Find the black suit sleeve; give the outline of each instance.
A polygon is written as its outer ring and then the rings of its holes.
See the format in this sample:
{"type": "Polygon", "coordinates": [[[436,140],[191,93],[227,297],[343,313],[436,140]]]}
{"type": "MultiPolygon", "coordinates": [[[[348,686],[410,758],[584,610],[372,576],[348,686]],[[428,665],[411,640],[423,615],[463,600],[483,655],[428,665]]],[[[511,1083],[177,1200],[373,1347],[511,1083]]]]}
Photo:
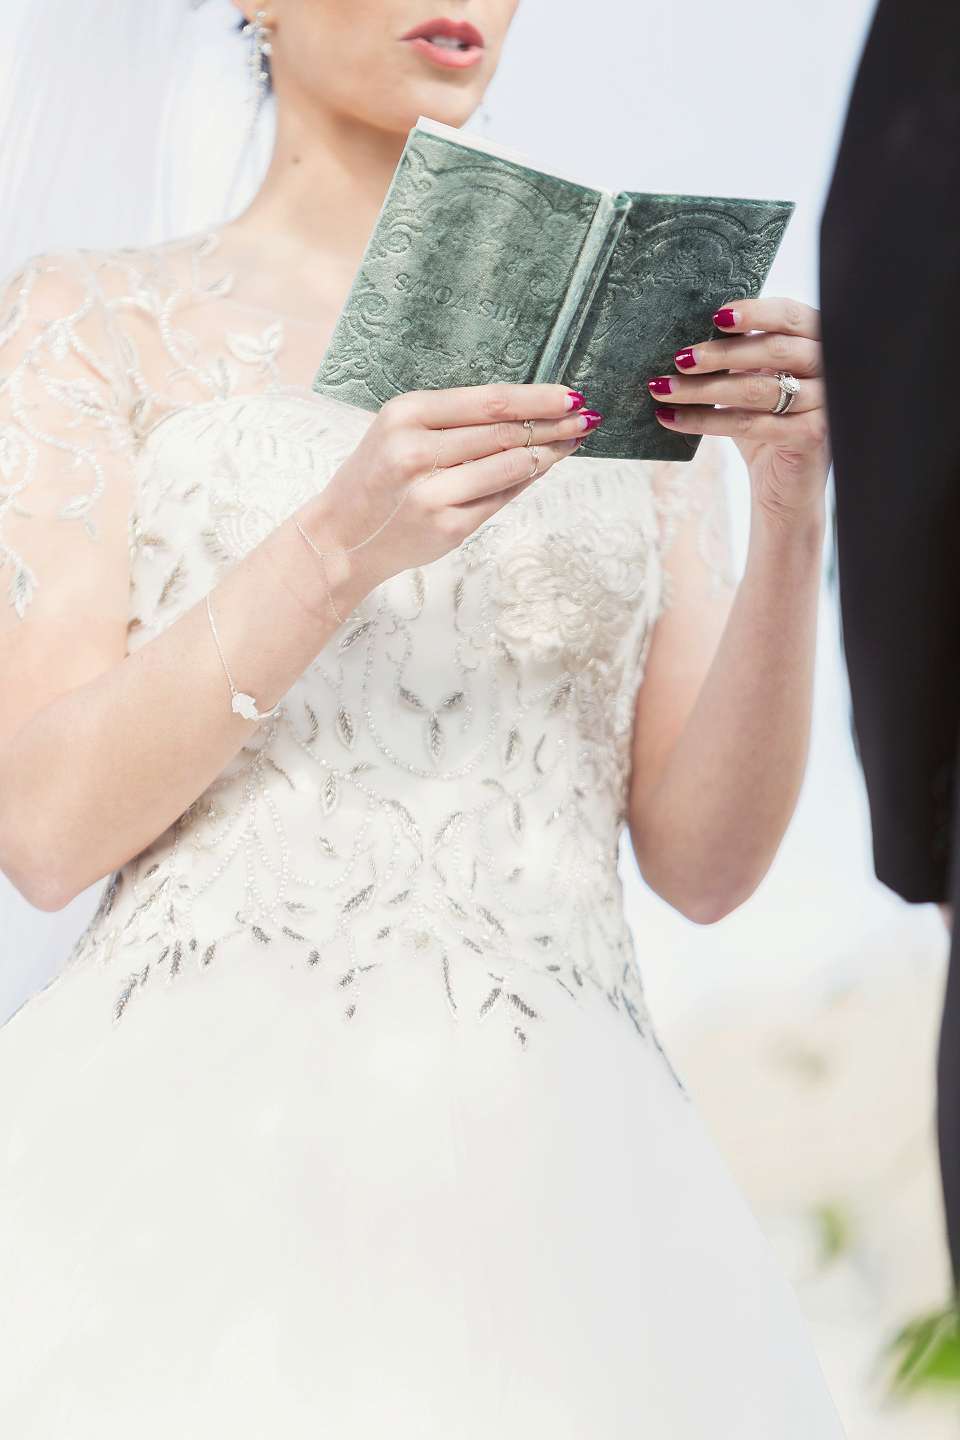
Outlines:
{"type": "Polygon", "coordinates": [[[855,726],[871,804],[876,871],[880,879],[911,901],[943,900],[947,893],[954,776],[960,721],[960,4],[938,0],[919,8],[906,0],[881,0],[862,60],[823,222],[821,283],[827,382],[835,460],[841,605],[855,726]]]}

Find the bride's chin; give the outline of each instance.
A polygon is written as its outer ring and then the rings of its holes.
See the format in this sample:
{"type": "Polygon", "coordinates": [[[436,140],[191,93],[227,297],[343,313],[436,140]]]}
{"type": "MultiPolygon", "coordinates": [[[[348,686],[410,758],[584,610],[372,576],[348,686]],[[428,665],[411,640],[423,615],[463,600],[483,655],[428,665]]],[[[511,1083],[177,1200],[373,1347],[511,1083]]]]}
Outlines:
{"type": "Polygon", "coordinates": [[[422,115],[450,126],[459,128],[474,114],[483,97],[483,89],[456,90],[439,84],[425,88],[421,96],[413,123],[422,115]]]}
{"type": "MultiPolygon", "coordinates": [[[[344,85],[333,98],[332,108],[342,119],[355,122],[385,134],[406,137],[421,115],[455,128],[461,127],[476,112],[487,85],[477,83],[467,84],[420,76],[411,79],[409,73],[392,73],[380,66],[375,76],[366,75],[362,86],[344,85]]],[[[321,93],[316,98],[329,106],[331,98],[321,93]]]]}
{"type": "Polygon", "coordinates": [[[380,116],[376,122],[377,127],[391,133],[406,136],[422,115],[451,127],[459,128],[474,114],[479,102],[443,93],[439,86],[419,94],[409,106],[403,106],[388,116],[380,116]]]}
{"type": "MultiPolygon", "coordinates": [[[[405,78],[408,82],[404,87],[404,101],[409,100],[409,108],[406,102],[402,108],[412,116],[407,129],[411,128],[419,116],[423,115],[442,123],[455,127],[463,125],[477,109],[483,97],[487,82],[480,84],[472,73],[469,83],[466,79],[468,72],[431,66],[436,73],[428,76],[419,75],[410,83],[408,70],[405,78]]],[[[425,63],[414,57],[421,68],[425,63]]]]}

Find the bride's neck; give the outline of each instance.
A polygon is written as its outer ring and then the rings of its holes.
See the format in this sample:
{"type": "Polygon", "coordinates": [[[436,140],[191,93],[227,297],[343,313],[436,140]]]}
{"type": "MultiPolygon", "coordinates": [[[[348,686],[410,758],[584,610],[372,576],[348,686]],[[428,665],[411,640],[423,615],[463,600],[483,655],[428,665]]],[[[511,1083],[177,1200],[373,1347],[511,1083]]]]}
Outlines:
{"type": "Polygon", "coordinates": [[[405,135],[380,130],[311,105],[279,103],[276,142],[270,167],[257,196],[235,224],[253,237],[293,241],[348,266],[352,275],[372,230],[404,145],[405,135]]]}

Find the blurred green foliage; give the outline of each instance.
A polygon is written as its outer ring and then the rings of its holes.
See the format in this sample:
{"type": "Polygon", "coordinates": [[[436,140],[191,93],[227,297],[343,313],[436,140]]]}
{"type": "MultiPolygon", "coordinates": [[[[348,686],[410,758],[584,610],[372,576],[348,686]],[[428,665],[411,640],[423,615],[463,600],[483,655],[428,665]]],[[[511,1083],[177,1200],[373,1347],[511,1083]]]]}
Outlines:
{"type": "Polygon", "coordinates": [[[840,1204],[835,1202],[821,1204],[812,1212],[818,1233],[821,1265],[827,1266],[846,1252],[851,1244],[853,1227],[852,1218],[847,1210],[840,1204]]]}
{"type": "Polygon", "coordinates": [[[896,1396],[904,1397],[917,1392],[960,1393],[960,1309],[955,1301],[942,1309],[912,1321],[893,1339],[888,1351],[888,1358],[894,1365],[890,1391],[896,1396]]]}

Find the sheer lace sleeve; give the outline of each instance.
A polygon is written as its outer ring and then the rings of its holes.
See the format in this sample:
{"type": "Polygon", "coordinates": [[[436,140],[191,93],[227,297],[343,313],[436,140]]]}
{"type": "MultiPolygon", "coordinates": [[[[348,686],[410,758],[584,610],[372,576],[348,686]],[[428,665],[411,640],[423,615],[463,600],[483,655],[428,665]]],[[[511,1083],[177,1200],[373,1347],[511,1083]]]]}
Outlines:
{"type": "Polygon", "coordinates": [[[94,621],[127,622],[129,579],[128,519],[130,508],[131,396],[110,316],[90,266],[81,255],[49,255],[31,261],[8,282],[0,306],[0,634],[24,623],[50,619],[76,627],[94,621]]]}
{"type": "Polygon", "coordinates": [[[723,444],[705,438],[692,462],[681,464],[658,464],[651,467],[651,479],[659,518],[662,561],[662,584],[659,615],[656,621],[637,698],[634,735],[632,782],[639,795],[660,776],[690,715],[717,650],[729,613],[735,585],[728,536],[723,444]]]}
{"type": "Polygon", "coordinates": [[[723,449],[720,442],[707,438],[702,442],[694,461],[681,464],[658,464],[653,467],[653,483],[661,530],[661,546],[664,559],[664,605],[669,608],[680,598],[688,601],[698,596],[704,599],[718,599],[733,589],[735,581],[731,558],[727,514],[723,449]]]}

